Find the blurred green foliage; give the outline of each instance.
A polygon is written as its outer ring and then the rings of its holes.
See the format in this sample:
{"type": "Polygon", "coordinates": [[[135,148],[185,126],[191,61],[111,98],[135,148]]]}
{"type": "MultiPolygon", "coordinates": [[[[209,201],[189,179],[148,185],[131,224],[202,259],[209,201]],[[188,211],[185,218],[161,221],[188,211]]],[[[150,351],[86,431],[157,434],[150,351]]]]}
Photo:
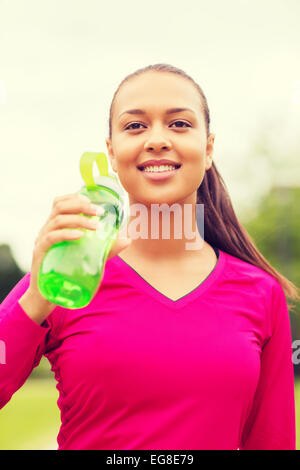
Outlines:
{"type": "Polygon", "coordinates": [[[0,427],[1,431],[0,444],[0,450],[18,450],[51,449],[57,449],[58,446],[56,440],[60,425],[60,411],[57,404],[58,394],[55,381],[52,374],[52,378],[34,380],[30,378],[26,382],[11,398],[10,400],[0,412],[0,427]]]}
{"type": "MultiPolygon", "coordinates": [[[[252,237],[258,249],[272,266],[279,272],[290,280],[299,288],[300,284],[300,187],[286,186],[275,186],[271,190],[261,201],[256,210],[256,215],[243,224],[252,237]]],[[[288,302],[295,305],[294,311],[290,313],[292,336],[293,341],[300,340],[300,303],[288,298],[288,302]]],[[[296,374],[300,375],[300,366],[294,363],[294,369],[296,374]]]]}
{"type": "Polygon", "coordinates": [[[7,243],[3,244],[0,244],[0,303],[2,302],[13,288],[25,274],[25,272],[21,270],[14,258],[11,248],[7,243]]]}
{"type": "Polygon", "coordinates": [[[41,360],[38,366],[33,369],[30,376],[31,379],[40,379],[46,378],[50,379],[54,378],[54,376],[53,372],[51,372],[50,364],[48,360],[45,356],[42,356],[41,360]]]}

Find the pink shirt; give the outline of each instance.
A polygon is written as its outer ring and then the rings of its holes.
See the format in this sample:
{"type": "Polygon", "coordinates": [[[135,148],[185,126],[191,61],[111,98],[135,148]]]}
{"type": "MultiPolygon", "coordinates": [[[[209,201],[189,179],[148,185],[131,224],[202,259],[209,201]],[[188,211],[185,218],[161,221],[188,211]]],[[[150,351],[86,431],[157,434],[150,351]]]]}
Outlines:
{"type": "Polygon", "coordinates": [[[66,309],[57,306],[41,326],[31,320],[21,307],[18,300],[28,288],[30,272],[26,274],[0,305],[0,339],[6,344],[6,364],[0,364],[0,408],[5,405],[26,380],[43,355],[48,358],[57,381],[62,422],[58,438],[59,449],[170,450],[231,449],[295,449],[295,404],[290,322],[285,295],[278,281],[261,269],[219,250],[219,259],[214,269],[196,289],[176,301],[169,299],[154,288],[118,256],[107,261],[103,280],[96,295],[88,306],[77,310],[66,309]]]}

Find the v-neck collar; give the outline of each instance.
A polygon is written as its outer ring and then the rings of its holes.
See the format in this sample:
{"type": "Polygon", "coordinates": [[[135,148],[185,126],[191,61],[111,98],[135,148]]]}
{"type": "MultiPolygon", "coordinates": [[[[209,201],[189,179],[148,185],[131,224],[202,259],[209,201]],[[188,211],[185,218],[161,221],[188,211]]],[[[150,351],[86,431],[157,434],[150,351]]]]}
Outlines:
{"type": "Polygon", "coordinates": [[[130,274],[130,281],[132,281],[137,288],[143,290],[148,295],[167,306],[174,309],[178,309],[183,307],[194,300],[199,296],[204,294],[217,280],[224,268],[226,260],[226,254],[221,250],[219,250],[219,257],[215,266],[205,279],[194,289],[177,300],[173,300],[160,292],[150,284],[132,267],[118,255],[111,259],[117,263],[119,268],[123,271],[125,276],[130,274]]]}

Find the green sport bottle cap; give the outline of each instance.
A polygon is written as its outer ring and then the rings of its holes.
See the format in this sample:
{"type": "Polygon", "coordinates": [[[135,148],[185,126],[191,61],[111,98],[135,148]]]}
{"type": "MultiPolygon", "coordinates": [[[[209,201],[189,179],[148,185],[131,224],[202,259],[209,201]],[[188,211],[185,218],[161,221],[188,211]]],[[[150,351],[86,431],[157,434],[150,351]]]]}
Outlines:
{"type": "Polygon", "coordinates": [[[97,191],[100,186],[105,187],[114,192],[121,201],[120,209],[121,213],[120,216],[121,222],[120,229],[122,229],[126,223],[129,217],[129,206],[128,195],[121,184],[117,176],[114,174],[109,173],[107,156],[103,153],[89,152],[85,152],[82,156],[80,162],[80,171],[87,189],[97,191]],[[99,174],[95,179],[93,175],[93,167],[95,162],[98,166],[99,174]]]}

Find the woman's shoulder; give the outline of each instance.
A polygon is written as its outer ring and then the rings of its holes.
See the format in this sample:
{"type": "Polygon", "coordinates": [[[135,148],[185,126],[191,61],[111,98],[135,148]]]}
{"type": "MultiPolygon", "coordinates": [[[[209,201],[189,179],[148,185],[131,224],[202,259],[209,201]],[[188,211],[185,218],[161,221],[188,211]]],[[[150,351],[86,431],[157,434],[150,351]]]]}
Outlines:
{"type": "Polygon", "coordinates": [[[227,279],[231,279],[240,284],[246,284],[257,289],[265,291],[266,294],[268,294],[274,289],[281,289],[281,285],[277,279],[269,273],[260,267],[245,260],[226,252],[222,250],[219,250],[220,256],[224,258],[225,269],[224,270],[224,275],[227,279]]]}

